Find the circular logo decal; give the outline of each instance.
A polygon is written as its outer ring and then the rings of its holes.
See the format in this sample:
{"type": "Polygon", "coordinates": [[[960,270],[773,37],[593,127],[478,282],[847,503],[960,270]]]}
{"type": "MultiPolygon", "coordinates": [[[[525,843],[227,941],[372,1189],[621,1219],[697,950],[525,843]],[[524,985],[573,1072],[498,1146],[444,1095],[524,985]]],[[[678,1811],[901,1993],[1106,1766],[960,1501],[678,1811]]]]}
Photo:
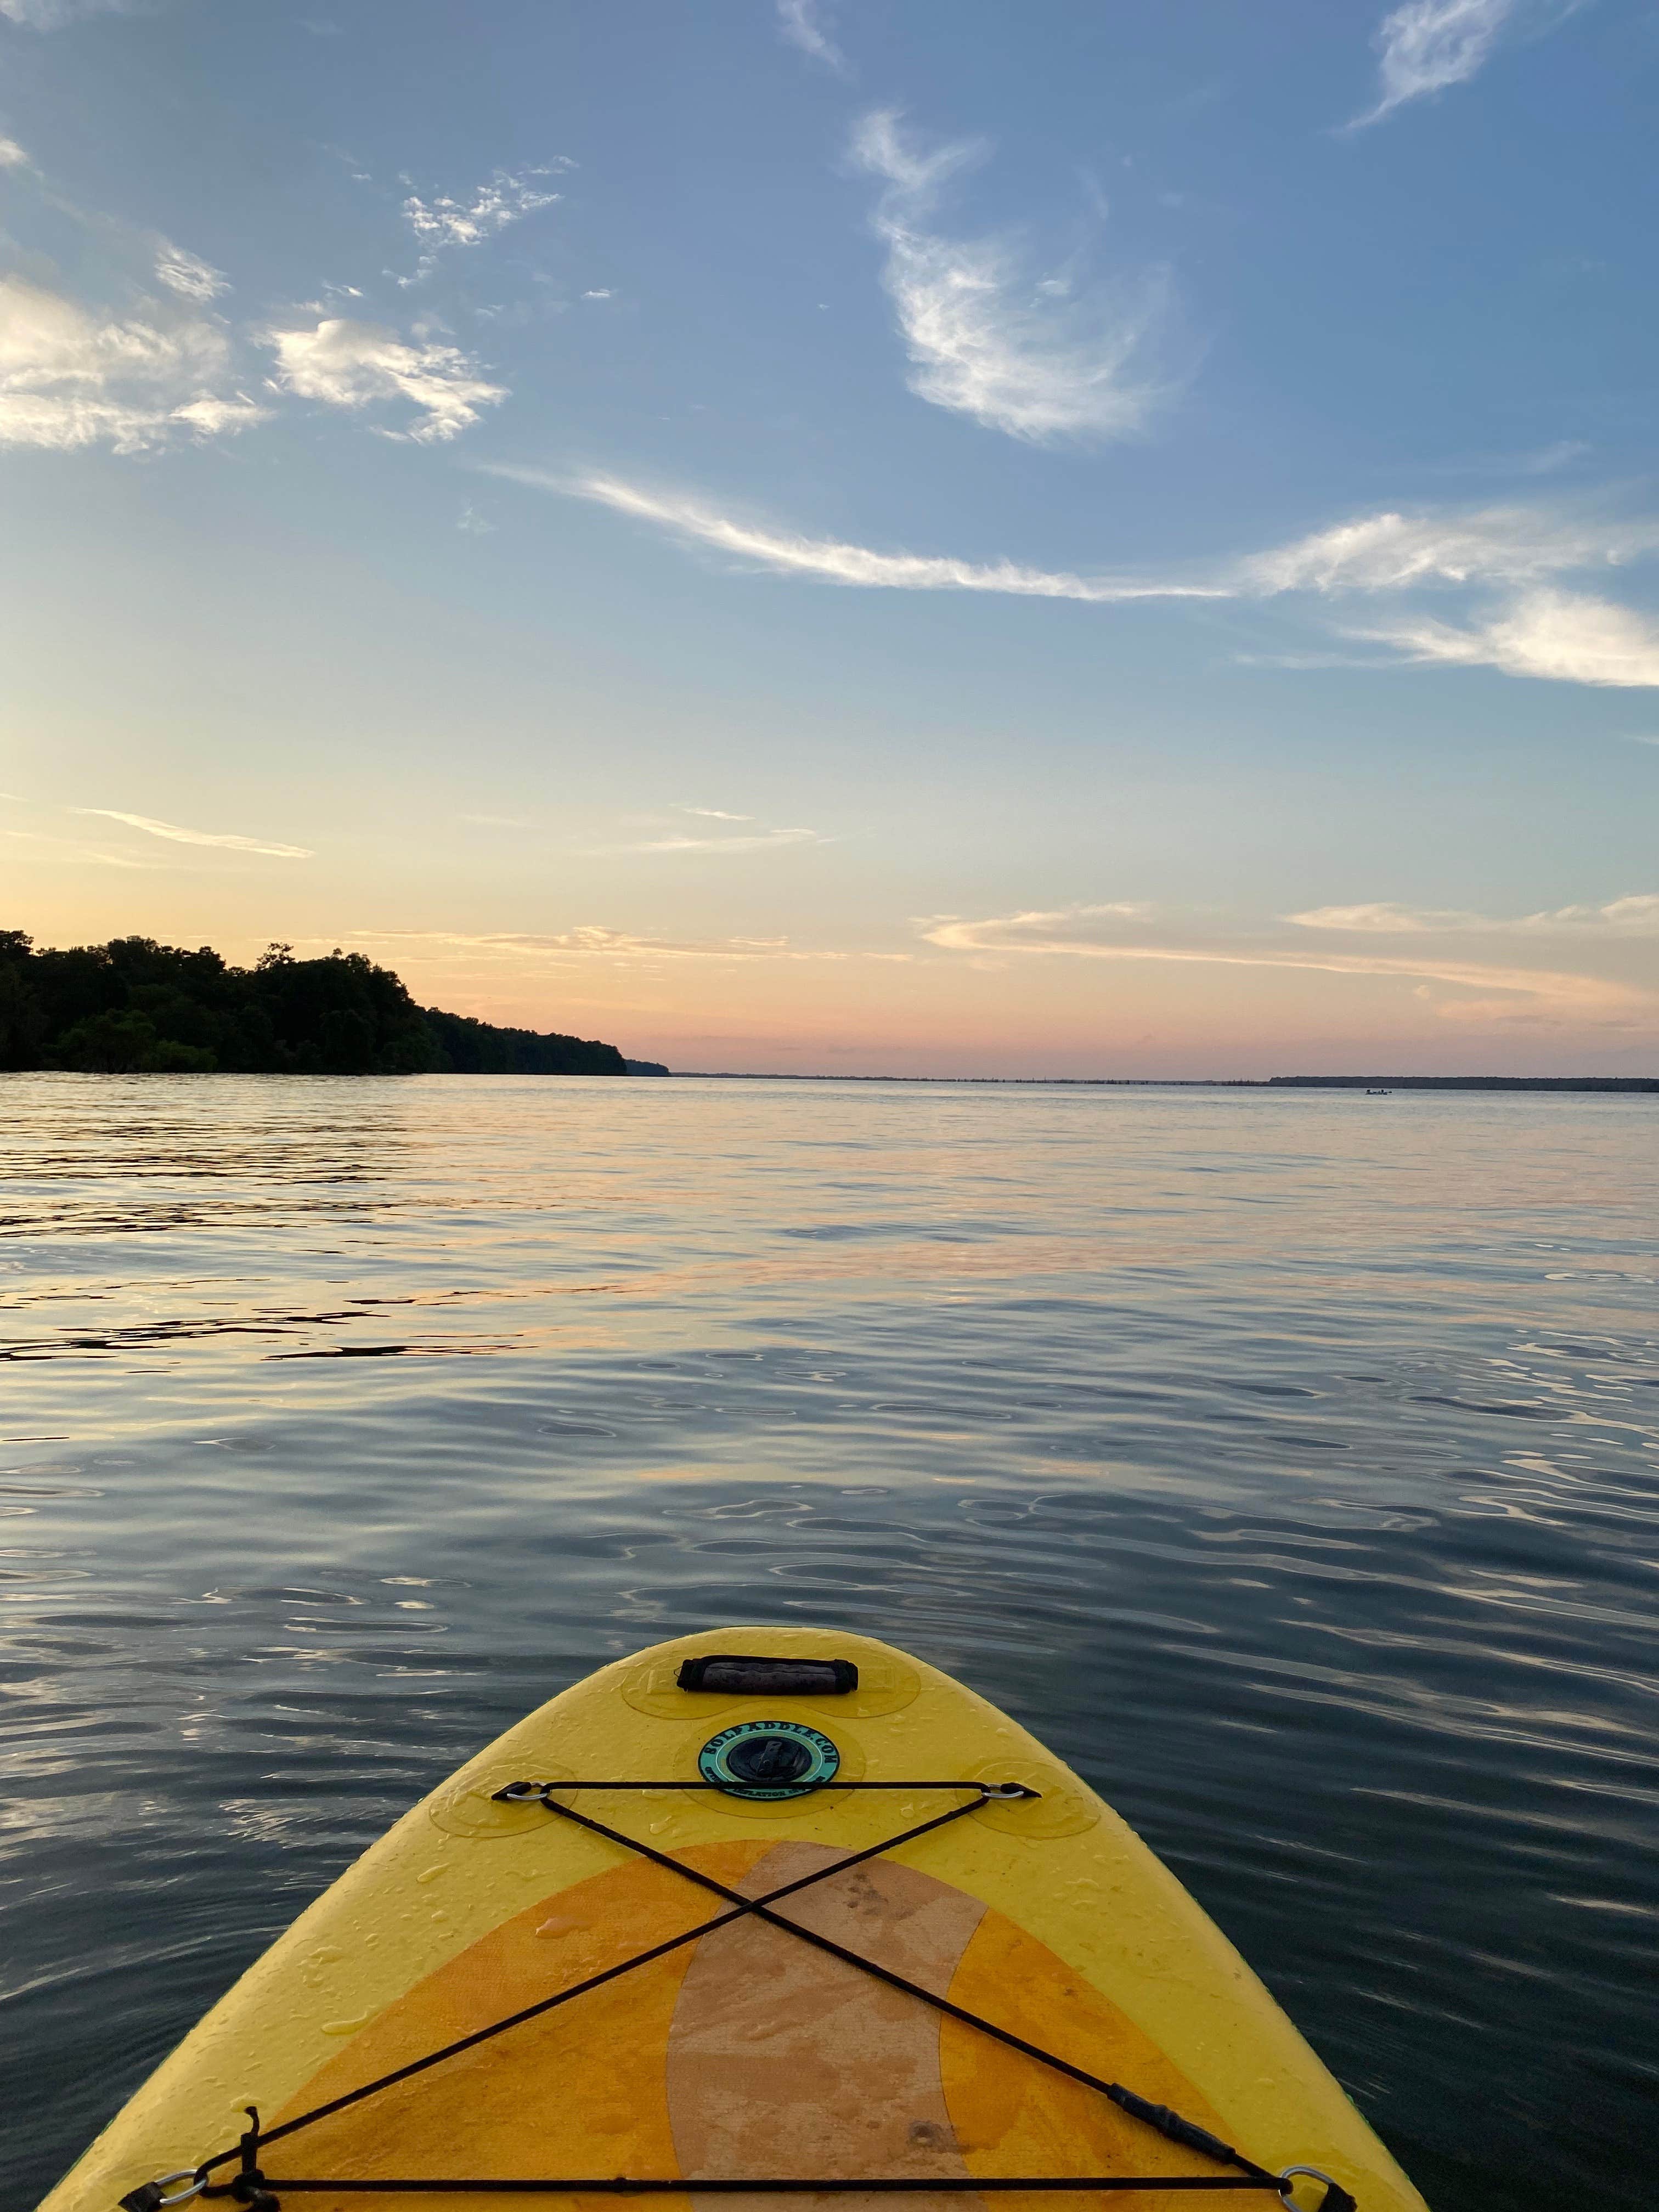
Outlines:
{"type": "Polygon", "coordinates": [[[832,1780],[840,1765],[840,1753],[833,1741],[817,1729],[788,1719],[743,1722],[720,1732],[703,1746],[697,1762],[703,1778],[729,1795],[751,1799],[776,1800],[803,1796],[832,1780]]]}

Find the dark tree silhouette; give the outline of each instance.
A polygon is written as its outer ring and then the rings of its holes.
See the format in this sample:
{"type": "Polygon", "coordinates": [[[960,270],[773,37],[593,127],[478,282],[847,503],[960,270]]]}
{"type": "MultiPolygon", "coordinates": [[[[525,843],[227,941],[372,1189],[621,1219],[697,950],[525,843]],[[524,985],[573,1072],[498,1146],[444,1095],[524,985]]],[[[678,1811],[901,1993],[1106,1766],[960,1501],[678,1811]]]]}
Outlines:
{"type": "Polygon", "coordinates": [[[274,944],[251,969],[232,966],[209,946],[189,951],[139,936],[100,945],[36,951],[27,933],[0,931],[0,1069],[62,1068],[100,1073],[165,1072],[350,1074],[483,1073],[627,1074],[626,1064],[614,1045],[499,1027],[415,1004],[398,975],[357,952],[298,960],[289,945],[274,944]]]}

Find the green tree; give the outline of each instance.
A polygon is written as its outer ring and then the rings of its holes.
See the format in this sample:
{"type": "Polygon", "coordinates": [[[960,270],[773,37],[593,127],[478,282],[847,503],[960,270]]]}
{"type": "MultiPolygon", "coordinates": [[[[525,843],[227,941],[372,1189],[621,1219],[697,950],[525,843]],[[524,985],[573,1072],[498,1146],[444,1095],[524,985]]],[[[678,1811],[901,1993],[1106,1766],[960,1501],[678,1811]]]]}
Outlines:
{"type": "Polygon", "coordinates": [[[324,958],[298,959],[290,944],[273,942],[251,969],[232,966],[213,948],[179,949],[140,935],[113,939],[104,945],[37,951],[27,933],[0,931],[0,1069],[54,1066],[97,1073],[216,1072],[380,1075],[441,1072],[627,1073],[616,1047],[557,1035],[501,1028],[416,1005],[398,975],[361,954],[336,948],[324,958]]]}

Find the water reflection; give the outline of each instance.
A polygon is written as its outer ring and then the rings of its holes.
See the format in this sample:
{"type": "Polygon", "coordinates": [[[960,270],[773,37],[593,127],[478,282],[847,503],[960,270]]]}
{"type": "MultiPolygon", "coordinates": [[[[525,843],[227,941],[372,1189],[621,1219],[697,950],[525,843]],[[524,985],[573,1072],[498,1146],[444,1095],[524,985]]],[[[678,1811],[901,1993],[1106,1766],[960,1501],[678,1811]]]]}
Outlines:
{"type": "Polygon", "coordinates": [[[616,1653],[714,1620],[839,1621],[910,1645],[1017,1711],[1114,1797],[1240,1942],[1443,2211],[1643,2203],[1654,1874],[1655,1166],[1650,1101],[1419,1097],[1377,1107],[1344,1097],[591,1082],[3,1078],[0,1572],[9,1737],[3,1991],[17,2076],[4,2159],[10,2194],[26,2203],[232,1974],[408,1802],[531,1704],[616,1653]]]}

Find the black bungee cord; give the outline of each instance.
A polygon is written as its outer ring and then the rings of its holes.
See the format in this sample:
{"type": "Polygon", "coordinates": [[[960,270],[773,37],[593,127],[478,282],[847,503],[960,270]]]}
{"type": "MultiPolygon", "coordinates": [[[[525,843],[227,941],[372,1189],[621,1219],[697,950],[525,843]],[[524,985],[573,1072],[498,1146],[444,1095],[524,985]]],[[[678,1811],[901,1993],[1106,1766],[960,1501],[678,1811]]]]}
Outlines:
{"type": "Polygon", "coordinates": [[[782,1900],[993,1803],[1040,1796],[1024,1784],[974,1781],[845,1782],[827,1780],[802,1790],[972,1790],[970,1800],[754,1899],[636,1838],[556,1801],[561,1794],[580,1790],[691,1790],[720,1786],[704,1781],[569,1781],[514,1783],[492,1794],[498,1802],[535,1804],[724,1899],[729,1910],[266,2131],[254,2106],[246,2106],[251,2124],[234,2147],[137,2187],[119,2199],[121,2212],[167,2212],[195,2198],[229,2197],[251,2212],[282,2212],[282,2197],[303,2194],[614,2196],[912,2193],[1273,2191],[1290,2212],[1297,2212],[1289,2191],[1298,2176],[1325,2184],[1318,2212],[1358,2212],[1352,2194],[1322,2170],[1297,2164],[1274,2173],[1204,2128],[1122,2085],[1098,2076],[771,1909],[782,1900]],[[799,2178],[495,2177],[271,2178],[260,2165],[262,2151],[301,2130],[745,1917],[779,1929],[1092,2090],[1164,2138],[1235,2171],[1197,2175],[799,2178]],[[234,2160],[239,2170],[224,2183],[210,2178],[234,2160]],[[178,2180],[191,2186],[168,2194],[178,2180]]]}

